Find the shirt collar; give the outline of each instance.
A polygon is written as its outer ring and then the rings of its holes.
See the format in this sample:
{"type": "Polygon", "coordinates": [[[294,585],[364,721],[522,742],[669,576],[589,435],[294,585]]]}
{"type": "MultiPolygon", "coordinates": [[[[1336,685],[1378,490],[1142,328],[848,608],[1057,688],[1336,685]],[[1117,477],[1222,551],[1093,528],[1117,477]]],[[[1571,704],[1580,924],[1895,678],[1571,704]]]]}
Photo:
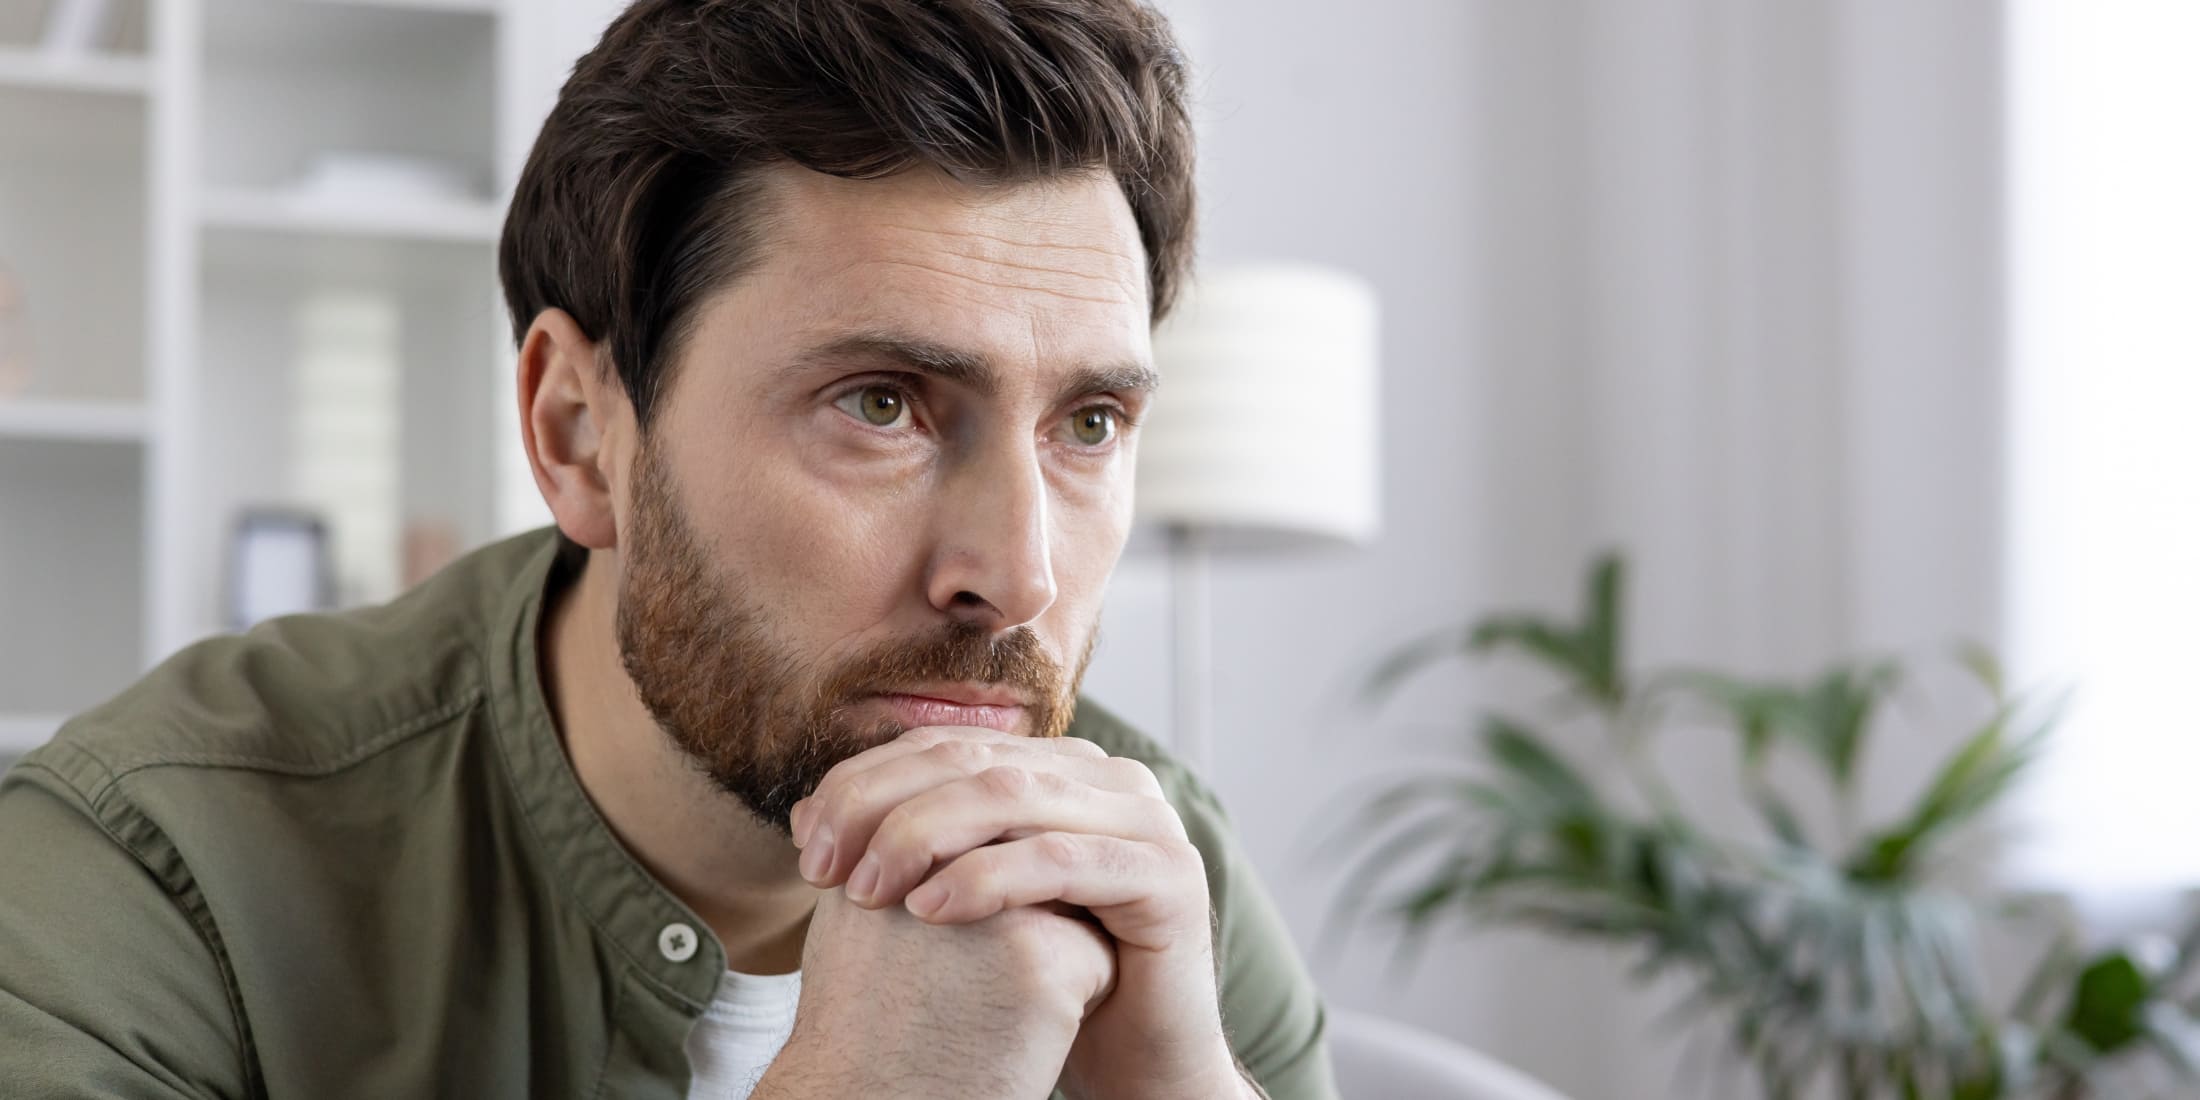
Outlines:
{"type": "Polygon", "coordinates": [[[628,854],[586,795],[562,745],[541,685],[538,642],[542,610],[550,594],[573,578],[587,551],[554,532],[545,532],[544,544],[516,578],[492,622],[489,690],[498,746],[510,769],[520,809],[550,873],[584,915],[612,956],[623,960],[693,1014],[706,1008],[726,967],[722,948],[700,919],[628,854]],[[694,941],[691,950],[676,950],[683,934],[694,941]]]}

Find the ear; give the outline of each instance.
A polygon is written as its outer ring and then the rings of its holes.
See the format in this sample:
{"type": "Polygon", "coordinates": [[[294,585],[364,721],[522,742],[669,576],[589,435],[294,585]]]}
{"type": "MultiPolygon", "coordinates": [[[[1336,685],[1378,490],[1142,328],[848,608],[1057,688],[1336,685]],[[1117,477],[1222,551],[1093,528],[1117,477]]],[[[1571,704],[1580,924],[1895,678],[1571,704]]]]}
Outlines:
{"type": "Polygon", "coordinates": [[[618,543],[614,489],[627,458],[623,442],[631,439],[632,409],[619,383],[599,367],[598,348],[568,313],[552,308],[536,316],[521,346],[517,371],[521,429],[533,476],[561,532],[589,549],[611,549],[618,543]]]}

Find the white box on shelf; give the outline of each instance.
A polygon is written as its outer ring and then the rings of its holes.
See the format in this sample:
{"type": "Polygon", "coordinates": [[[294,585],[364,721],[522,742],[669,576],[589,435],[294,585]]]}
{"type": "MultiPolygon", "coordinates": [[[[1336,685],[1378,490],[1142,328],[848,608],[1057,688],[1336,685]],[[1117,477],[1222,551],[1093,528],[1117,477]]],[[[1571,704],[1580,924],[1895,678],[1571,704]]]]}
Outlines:
{"type": "Polygon", "coordinates": [[[209,227],[285,233],[372,237],[400,240],[494,242],[501,231],[502,209],[490,200],[470,198],[386,197],[354,194],[324,195],[297,191],[214,188],[206,191],[202,205],[202,216],[209,227]]]}

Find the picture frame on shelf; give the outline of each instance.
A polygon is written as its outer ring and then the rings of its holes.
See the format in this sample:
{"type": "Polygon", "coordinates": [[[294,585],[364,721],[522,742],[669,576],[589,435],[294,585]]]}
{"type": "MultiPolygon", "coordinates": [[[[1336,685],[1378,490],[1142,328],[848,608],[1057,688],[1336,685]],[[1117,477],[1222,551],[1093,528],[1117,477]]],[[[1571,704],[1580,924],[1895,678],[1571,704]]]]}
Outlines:
{"type": "Polygon", "coordinates": [[[286,614],[328,609],[334,605],[335,583],[327,525],[316,513],[286,508],[248,508],[239,514],[233,530],[229,567],[226,618],[228,629],[241,631],[267,619],[286,614]]]}

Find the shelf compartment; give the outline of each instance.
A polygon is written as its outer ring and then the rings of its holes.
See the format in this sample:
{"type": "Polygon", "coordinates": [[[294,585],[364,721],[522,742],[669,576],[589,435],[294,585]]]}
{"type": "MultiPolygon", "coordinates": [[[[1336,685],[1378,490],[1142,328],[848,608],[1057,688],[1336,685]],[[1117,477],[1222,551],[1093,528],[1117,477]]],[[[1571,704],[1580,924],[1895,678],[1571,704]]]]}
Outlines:
{"type": "Polygon", "coordinates": [[[0,155],[0,279],[7,283],[10,355],[27,356],[29,379],[2,399],[135,404],[143,399],[147,273],[146,111],[143,99],[96,96],[60,96],[0,87],[0,135],[5,135],[5,153],[0,155]]]}
{"type": "MultiPolygon", "coordinates": [[[[203,407],[209,411],[191,514],[188,556],[205,573],[227,560],[234,522],[245,509],[263,507],[312,510],[331,524],[339,600],[348,606],[395,596],[404,530],[414,524],[436,524],[463,550],[496,534],[496,408],[508,376],[499,348],[508,339],[492,278],[492,251],[482,245],[333,238],[297,238],[238,233],[208,242],[200,340],[203,407]],[[330,380],[348,379],[362,390],[357,401],[331,403],[330,380]],[[364,486],[335,500],[327,492],[336,482],[364,486]],[[328,326],[330,314],[355,320],[328,326]]],[[[194,629],[211,630],[225,625],[218,585],[211,585],[189,609],[194,629]]]]}
{"type": "MultiPolygon", "coordinates": [[[[324,156],[343,154],[411,158],[444,166],[464,187],[463,198],[487,200],[492,194],[500,23],[477,6],[302,3],[292,0],[207,0],[201,147],[207,187],[290,194],[304,183],[324,156]]],[[[436,232],[480,232],[477,226],[436,232]]]]}
{"type": "Polygon", "coordinates": [[[127,686],[139,674],[142,649],[143,516],[142,453],[136,449],[93,443],[0,439],[0,551],[0,666],[0,714],[73,713],[96,704],[127,686]]]}

